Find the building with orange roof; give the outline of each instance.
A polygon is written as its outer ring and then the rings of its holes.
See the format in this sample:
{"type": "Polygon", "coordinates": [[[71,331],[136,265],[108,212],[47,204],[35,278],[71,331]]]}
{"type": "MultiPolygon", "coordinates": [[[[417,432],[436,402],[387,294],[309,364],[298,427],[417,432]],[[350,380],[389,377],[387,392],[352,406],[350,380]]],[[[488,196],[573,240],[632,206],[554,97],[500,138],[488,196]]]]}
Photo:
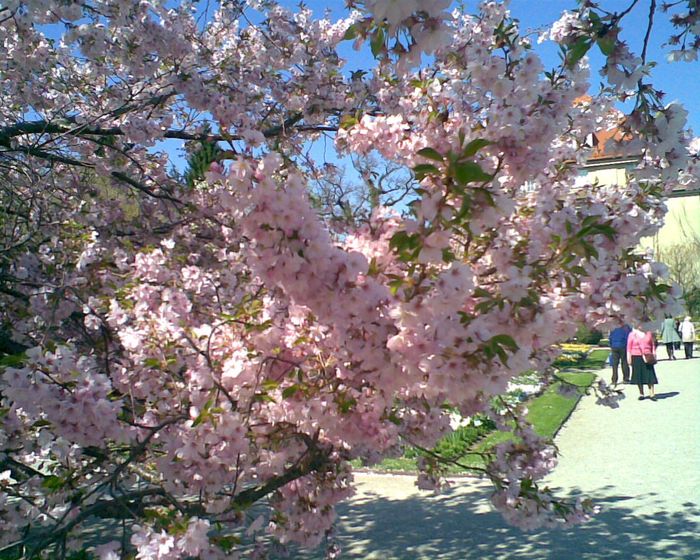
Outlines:
{"type": "MultiPolygon", "coordinates": [[[[632,135],[623,131],[619,126],[611,129],[599,131],[591,135],[590,142],[593,152],[581,169],[581,180],[588,182],[595,180],[602,184],[616,184],[623,185],[627,183],[627,173],[637,165],[640,154],[634,143],[632,135]]],[[[700,189],[689,190],[682,189],[671,192],[667,202],[668,210],[663,228],[654,236],[642,239],[641,245],[648,249],[652,249],[657,257],[663,255],[676,246],[694,243],[700,244],[700,189]]]]}

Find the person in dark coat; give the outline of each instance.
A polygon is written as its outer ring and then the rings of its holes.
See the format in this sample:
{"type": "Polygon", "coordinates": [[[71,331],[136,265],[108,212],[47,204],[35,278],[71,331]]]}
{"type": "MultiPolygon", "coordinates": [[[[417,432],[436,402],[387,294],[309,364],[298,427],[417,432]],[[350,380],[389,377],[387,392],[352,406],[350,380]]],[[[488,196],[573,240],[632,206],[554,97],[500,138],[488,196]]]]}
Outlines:
{"type": "Polygon", "coordinates": [[[626,357],[627,345],[627,339],[632,329],[628,324],[621,322],[620,326],[612,330],[609,335],[609,341],[611,352],[612,380],[612,385],[617,385],[618,381],[618,376],[619,364],[622,368],[623,383],[628,383],[630,380],[630,372],[626,357]]]}

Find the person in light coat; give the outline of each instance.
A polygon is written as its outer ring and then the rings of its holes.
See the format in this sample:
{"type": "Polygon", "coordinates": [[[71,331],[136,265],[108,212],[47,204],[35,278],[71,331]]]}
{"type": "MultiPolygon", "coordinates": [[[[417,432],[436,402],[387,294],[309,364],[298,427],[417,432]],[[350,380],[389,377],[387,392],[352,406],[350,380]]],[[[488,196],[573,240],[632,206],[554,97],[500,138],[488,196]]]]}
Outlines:
{"type": "Polygon", "coordinates": [[[680,342],[681,340],[675,327],[675,321],[670,315],[666,315],[661,327],[661,342],[665,344],[668,357],[669,360],[675,360],[676,358],[674,354],[674,346],[676,342],[680,342]]]}
{"type": "Polygon", "coordinates": [[[696,337],[695,329],[690,317],[686,316],[680,327],[681,336],[684,346],[685,358],[690,360],[693,356],[693,348],[696,337]]]}

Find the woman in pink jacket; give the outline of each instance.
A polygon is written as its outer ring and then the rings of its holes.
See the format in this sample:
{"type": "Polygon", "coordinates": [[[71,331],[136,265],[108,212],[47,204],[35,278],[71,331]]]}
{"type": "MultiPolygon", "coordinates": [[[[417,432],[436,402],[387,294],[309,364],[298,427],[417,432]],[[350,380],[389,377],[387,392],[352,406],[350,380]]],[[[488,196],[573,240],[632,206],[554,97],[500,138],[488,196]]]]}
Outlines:
{"type": "Polygon", "coordinates": [[[653,334],[642,330],[641,322],[637,322],[634,328],[628,337],[627,346],[627,359],[632,371],[631,382],[638,385],[640,395],[638,400],[644,400],[644,394],[643,385],[647,385],[649,389],[649,396],[652,401],[656,400],[654,389],[654,385],[659,383],[655,373],[654,363],[656,362],[656,346],[653,334]]]}

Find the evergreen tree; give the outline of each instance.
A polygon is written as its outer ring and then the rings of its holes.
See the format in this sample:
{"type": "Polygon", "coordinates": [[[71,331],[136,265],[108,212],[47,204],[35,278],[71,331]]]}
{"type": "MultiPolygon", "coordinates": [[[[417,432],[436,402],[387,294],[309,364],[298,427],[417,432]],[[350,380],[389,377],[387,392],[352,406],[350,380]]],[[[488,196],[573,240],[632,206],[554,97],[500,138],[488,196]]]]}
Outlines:
{"type": "MultiPolygon", "coordinates": [[[[211,164],[217,160],[217,156],[223,151],[216,141],[210,140],[200,140],[195,143],[198,145],[192,152],[187,161],[187,168],[183,177],[186,185],[191,188],[198,182],[202,181],[211,164]]],[[[205,133],[209,132],[208,128],[205,133]]]]}

